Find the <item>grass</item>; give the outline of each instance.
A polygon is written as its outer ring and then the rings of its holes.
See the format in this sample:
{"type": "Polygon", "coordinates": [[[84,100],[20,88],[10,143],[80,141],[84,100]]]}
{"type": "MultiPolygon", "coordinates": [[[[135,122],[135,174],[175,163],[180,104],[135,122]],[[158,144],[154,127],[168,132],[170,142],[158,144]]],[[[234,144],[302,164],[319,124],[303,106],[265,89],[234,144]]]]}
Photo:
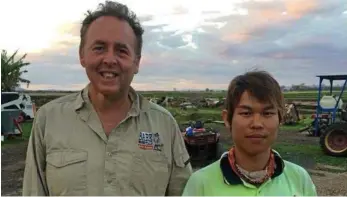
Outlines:
{"type": "Polygon", "coordinates": [[[32,126],[32,122],[24,122],[26,123],[22,123],[21,125],[23,132],[21,137],[16,137],[13,139],[5,139],[5,141],[1,143],[1,148],[6,148],[7,146],[7,145],[19,143],[29,139],[31,131],[32,126]]]}
{"type": "Polygon", "coordinates": [[[275,144],[274,149],[278,151],[284,159],[300,164],[304,166],[310,166],[315,164],[316,163],[327,165],[336,166],[343,168],[347,173],[347,158],[339,157],[334,157],[326,155],[323,153],[318,143],[317,145],[298,144],[286,143],[282,142],[280,143],[275,144]]]}
{"type": "Polygon", "coordinates": [[[221,110],[219,109],[197,109],[199,110],[194,109],[182,110],[178,108],[167,108],[172,114],[178,122],[185,122],[193,120],[202,120],[206,121],[207,120],[218,121],[222,120],[221,115],[221,110]]]}
{"type": "Polygon", "coordinates": [[[300,120],[297,124],[291,125],[281,125],[280,128],[281,131],[298,131],[303,128],[309,125],[313,120],[309,118],[304,119],[300,120]]]}

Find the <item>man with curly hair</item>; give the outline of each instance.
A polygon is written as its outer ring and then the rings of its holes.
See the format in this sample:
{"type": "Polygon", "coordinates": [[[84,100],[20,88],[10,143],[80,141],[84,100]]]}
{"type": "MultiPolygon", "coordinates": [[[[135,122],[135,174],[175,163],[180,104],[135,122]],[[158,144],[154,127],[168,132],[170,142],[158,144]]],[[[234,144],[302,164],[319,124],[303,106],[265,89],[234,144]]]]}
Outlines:
{"type": "Polygon", "coordinates": [[[129,195],[148,196],[181,195],[185,184],[192,172],[188,154],[178,126],[172,115],[165,109],[146,100],[130,86],[134,76],[138,72],[141,55],[143,30],[135,14],[124,5],[116,2],[106,1],[99,9],[93,12],[89,12],[83,21],[80,33],[81,39],[79,51],[80,62],[85,70],[90,82],[84,89],[77,93],[65,96],[52,101],[39,108],[35,118],[29,143],[27,153],[23,187],[23,195],[43,196],[48,195],[59,196],[63,195],[74,196],[84,196],[88,195],[97,196],[110,195],[114,196],[129,195]]]}

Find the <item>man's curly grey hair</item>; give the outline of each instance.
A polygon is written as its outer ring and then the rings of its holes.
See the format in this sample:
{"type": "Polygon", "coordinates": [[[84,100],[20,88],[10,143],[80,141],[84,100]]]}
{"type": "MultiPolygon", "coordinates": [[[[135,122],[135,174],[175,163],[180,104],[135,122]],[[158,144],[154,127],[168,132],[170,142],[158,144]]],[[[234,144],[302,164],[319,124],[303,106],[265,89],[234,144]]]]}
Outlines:
{"type": "Polygon", "coordinates": [[[100,17],[105,16],[112,16],[124,21],[128,22],[128,23],[132,29],[135,35],[137,40],[136,41],[137,45],[136,48],[136,52],[135,50],[137,56],[141,57],[142,48],[143,42],[142,36],[144,32],[144,30],[141,25],[139,20],[134,12],[129,9],[126,5],[117,2],[111,1],[105,1],[105,3],[100,3],[97,10],[93,11],[88,10],[86,14],[86,16],[82,22],[82,26],[80,30],[80,46],[79,51],[80,49],[80,52],[84,45],[85,41],[85,37],[89,27],[93,21],[94,21],[100,17]]]}

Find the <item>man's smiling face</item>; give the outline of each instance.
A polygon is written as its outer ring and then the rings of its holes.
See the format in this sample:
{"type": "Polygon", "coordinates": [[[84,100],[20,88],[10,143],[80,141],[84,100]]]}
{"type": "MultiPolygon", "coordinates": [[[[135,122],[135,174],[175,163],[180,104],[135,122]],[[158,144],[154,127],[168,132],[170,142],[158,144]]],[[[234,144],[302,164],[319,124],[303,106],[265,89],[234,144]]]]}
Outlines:
{"type": "Polygon", "coordinates": [[[136,37],[130,25],[125,21],[112,16],[103,16],[93,21],[89,27],[84,39],[84,44],[80,52],[80,58],[81,64],[85,69],[92,86],[98,92],[104,95],[116,95],[127,90],[131,83],[134,76],[138,71],[139,67],[139,60],[136,54],[136,37]]]}

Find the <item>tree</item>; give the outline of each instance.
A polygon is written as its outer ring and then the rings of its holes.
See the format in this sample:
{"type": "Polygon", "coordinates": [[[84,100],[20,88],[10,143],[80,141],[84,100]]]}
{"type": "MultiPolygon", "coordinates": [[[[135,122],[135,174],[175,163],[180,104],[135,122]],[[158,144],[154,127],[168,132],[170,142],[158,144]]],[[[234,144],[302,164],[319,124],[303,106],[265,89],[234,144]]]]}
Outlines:
{"type": "Polygon", "coordinates": [[[16,87],[18,87],[20,83],[26,83],[28,88],[29,87],[30,81],[26,79],[22,78],[22,74],[28,72],[27,70],[23,70],[23,66],[24,67],[30,64],[29,62],[24,62],[24,58],[25,59],[27,54],[25,54],[20,58],[16,61],[15,58],[16,54],[17,56],[18,50],[14,52],[11,56],[8,56],[6,50],[2,50],[1,57],[1,90],[4,91],[14,91],[16,87]]]}

